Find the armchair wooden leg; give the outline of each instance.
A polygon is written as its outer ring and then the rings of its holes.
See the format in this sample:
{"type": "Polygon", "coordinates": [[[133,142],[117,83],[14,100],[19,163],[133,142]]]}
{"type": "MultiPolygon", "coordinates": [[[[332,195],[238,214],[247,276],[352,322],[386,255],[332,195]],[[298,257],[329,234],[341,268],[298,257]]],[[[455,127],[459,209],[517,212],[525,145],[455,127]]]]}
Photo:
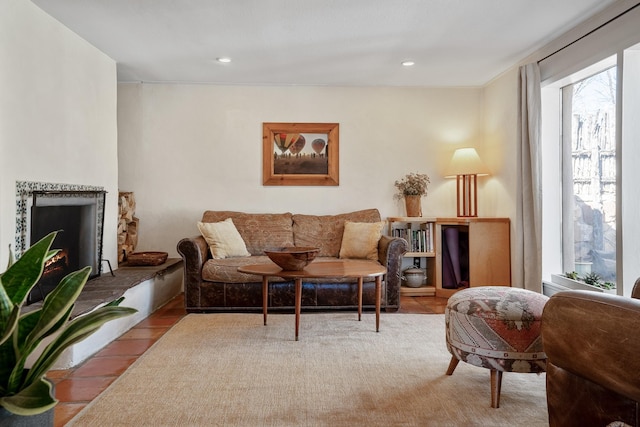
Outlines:
{"type": "Polygon", "coordinates": [[[502,371],[494,370],[490,370],[491,386],[491,408],[499,408],[501,387],[502,375],[502,371]]]}
{"type": "Polygon", "coordinates": [[[452,356],[450,363],[446,372],[446,375],[452,375],[459,362],[459,358],[458,360],[455,356],[452,356]]]}

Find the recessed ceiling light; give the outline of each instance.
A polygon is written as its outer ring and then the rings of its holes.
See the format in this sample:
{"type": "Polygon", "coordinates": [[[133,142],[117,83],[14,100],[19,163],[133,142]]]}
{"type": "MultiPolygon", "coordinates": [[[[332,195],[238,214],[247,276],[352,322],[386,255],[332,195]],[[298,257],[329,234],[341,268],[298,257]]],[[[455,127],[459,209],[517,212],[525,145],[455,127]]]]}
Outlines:
{"type": "Polygon", "coordinates": [[[415,65],[415,62],[410,60],[406,60],[401,63],[402,66],[409,67],[415,65]]]}
{"type": "Polygon", "coordinates": [[[225,63],[230,63],[231,61],[231,59],[227,57],[218,57],[217,60],[218,62],[225,63]]]}

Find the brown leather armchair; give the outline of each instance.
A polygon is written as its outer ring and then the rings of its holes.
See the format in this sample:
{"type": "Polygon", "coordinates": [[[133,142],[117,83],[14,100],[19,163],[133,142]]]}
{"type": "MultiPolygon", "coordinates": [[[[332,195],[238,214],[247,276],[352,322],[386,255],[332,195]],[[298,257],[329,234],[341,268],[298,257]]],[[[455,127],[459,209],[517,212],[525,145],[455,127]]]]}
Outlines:
{"type": "MultiPolygon", "coordinates": [[[[614,422],[621,422],[633,426],[640,426],[639,404],[640,400],[640,300],[587,291],[567,291],[554,294],[545,306],[542,318],[542,337],[544,350],[547,356],[547,400],[550,426],[606,426],[614,422]]],[[[635,299],[640,297],[640,279],[637,279],[632,295],[635,299]]]]}

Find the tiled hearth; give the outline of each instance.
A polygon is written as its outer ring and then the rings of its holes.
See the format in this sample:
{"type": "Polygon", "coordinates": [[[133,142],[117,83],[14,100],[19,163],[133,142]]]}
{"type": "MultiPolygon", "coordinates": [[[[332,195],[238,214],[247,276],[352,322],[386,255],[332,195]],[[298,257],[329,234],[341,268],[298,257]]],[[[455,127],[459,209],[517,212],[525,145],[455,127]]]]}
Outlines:
{"type": "MultiPolygon", "coordinates": [[[[78,366],[84,362],[99,349],[103,348],[146,318],[173,298],[182,292],[182,260],[178,258],[169,258],[165,263],[158,266],[129,266],[122,263],[113,275],[105,273],[101,277],[88,281],[76,302],[72,314],[72,318],[87,312],[103,304],[123,296],[125,300],[121,305],[138,309],[136,314],[112,321],[81,342],[75,344],[63,352],[54,366],[55,369],[64,369],[78,366]]],[[[43,302],[37,302],[24,308],[26,312],[40,307],[43,302]]]]}

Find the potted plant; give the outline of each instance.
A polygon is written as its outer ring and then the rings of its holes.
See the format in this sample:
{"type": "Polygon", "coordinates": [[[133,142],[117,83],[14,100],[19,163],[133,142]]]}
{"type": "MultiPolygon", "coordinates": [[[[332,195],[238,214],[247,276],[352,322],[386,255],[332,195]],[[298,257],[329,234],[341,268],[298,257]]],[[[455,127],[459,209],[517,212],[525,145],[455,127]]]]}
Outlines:
{"type": "Polygon", "coordinates": [[[552,274],[551,276],[552,282],[566,287],[571,289],[586,290],[609,293],[616,293],[616,284],[611,282],[605,281],[596,273],[588,273],[581,277],[578,272],[573,271],[571,272],[566,272],[563,274],[552,274]]]}
{"type": "Polygon", "coordinates": [[[0,277],[0,413],[0,418],[10,416],[29,416],[41,414],[51,409],[57,404],[50,381],[44,376],[65,349],[91,335],[106,322],[136,313],[136,309],[118,306],[124,298],[116,300],[89,313],[70,320],[74,304],[90,275],[90,266],[65,276],[52,292],[47,296],[39,309],[24,314],[22,307],[30,291],[40,279],[46,262],[56,254],[57,250],[49,250],[56,235],[55,231],[33,245],[15,262],[10,259],[8,268],[0,277]],[[27,359],[47,337],[51,340],[31,366],[26,366],[27,359]]]}
{"type": "Polygon", "coordinates": [[[427,174],[413,173],[408,173],[403,179],[395,181],[394,185],[396,186],[397,191],[394,197],[398,200],[404,199],[407,212],[407,216],[414,217],[418,217],[422,216],[421,203],[421,198],[427,195],[428,185],[430,183],[430,179],[427,174]]]}

